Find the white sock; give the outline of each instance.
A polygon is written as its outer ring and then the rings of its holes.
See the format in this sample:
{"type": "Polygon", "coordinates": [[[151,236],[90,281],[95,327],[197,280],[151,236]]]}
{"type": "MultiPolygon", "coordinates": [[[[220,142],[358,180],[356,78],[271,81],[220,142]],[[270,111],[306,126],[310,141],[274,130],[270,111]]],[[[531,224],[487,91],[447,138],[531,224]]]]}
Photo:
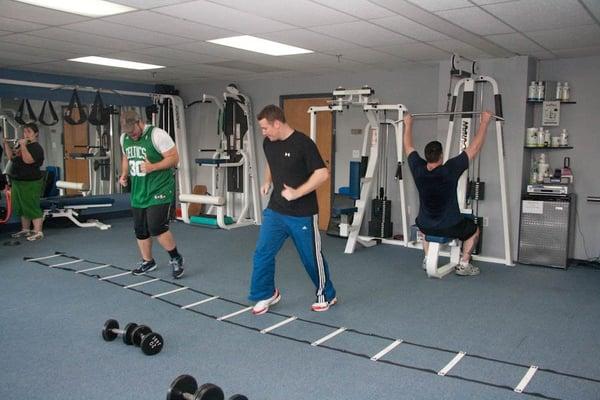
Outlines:
{"type": "Polygon", "coordinates": [[[469,265],[469,261],[461,260],[460,259],[460,264],[461,266],[465,266],[469,265]]]}

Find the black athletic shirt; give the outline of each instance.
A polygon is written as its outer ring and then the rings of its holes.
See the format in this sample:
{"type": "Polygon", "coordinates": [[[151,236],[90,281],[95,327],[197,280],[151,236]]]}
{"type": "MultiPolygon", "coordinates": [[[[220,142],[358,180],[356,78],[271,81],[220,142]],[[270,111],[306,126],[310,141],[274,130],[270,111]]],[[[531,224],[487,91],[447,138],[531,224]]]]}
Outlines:
{"type": "Polygon", "coordinates": [[[28,164],[24,162],[21,156],[15,157],[12,160],[12,166],[10,172],[10,177],[17,180],[30,181],[41,179],[42,175],[40,168],[44,161],[44,150],[38,142],[33,142],[26,145],[29,152],[34,160],[34,163],[28,164]]]}
{"type": "Polygon", "coordinates": [[[286,200],[281,194],[284,183],[292,188],[296,188],[306,182],[315,170],[324,168],[325,164],[320,155],[316,145],[309,137],[295,130],[287,139],[278,141],[270,141],[267,137],[263,142],[263,148],[271,173],[273,185],[273,191],[267,207],[282,214],[294,216],[310,216],[318,213],[316,190],[293,201],[286,200]]]}
{"type": "Polygon", "coordinates": [[[427,171],[427,162],[418,155],[417,150],[408,155],[408,163],[418,190],[420,202],[419,214],[416,220],[417,226],[421,228],[439,229],[454,226],[462,220],[456,192],[459,178],[468,167],[469,161],[467,154],[463,151],[457,156],[448,160],[447,162],[431,171],[427,171]]]}

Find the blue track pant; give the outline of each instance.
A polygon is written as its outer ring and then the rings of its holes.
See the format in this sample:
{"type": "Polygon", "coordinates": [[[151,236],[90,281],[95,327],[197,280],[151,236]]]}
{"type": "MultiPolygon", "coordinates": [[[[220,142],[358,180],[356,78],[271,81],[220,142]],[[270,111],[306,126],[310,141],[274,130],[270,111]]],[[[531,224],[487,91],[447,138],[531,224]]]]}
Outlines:
{"type": "Polygon", "coordinates": [[[317,221],[317,215],[304,217],[299,217],[284,215],[268,208],[264,210],[262,223],[253,261],[253,271],[249,299],[253,301],[258,301],[266,299],[272,296],[275,290],[274,274],[275,270],[275,257],[288,237],[292,238],[301,260],[316,288],[317,302],[331,301],[335,296],[335,290],[329,278],[328,266],[321,250],[321,239],[317,221]]]}

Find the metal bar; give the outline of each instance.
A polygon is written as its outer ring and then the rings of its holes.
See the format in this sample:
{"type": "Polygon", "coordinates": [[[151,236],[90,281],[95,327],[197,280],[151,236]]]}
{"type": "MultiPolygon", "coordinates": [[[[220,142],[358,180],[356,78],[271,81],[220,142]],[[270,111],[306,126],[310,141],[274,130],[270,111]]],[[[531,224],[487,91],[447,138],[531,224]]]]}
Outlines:
{"type": "MultiPolygon", "coordinates": [[[[423,117],[432,117],[452,115],[458,115],[465,114],[476,115],[483,114],[483,112],[481,111],[457,111],[455,112],[435,112],[417,113],[411,114],[412,116],[416,118],[423,117]]],[[[504,118],[496,115],[492,115],[492,119],[493,118],[500,121],[505,121],[504,118]]]]}

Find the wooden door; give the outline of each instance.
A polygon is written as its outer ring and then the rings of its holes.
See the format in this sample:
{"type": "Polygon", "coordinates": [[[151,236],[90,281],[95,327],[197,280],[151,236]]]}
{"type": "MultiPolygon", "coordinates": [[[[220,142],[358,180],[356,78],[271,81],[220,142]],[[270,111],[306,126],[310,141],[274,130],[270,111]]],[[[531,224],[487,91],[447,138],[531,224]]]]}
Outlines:
{"type": "MultiPolygon", "coordinates": [[[[73,159],[69,154],[76,153],[85,153],[89,150],[84,147],[75,147],[78,146],[87,146],[89,143],[88,122],[77,125],[71,125],[63,120],[63,140],[64,144],[63,148],[64,154],[64,177],[65,181],[90,184],[88,161],[84,159],[73,159]]],[[[76,120],[80,117],[77,109],[72,111],[72,118],[76,120]]],[[[68,190],[66,194],[78,194],[78,191],[68,190]]]]}
{"type": "MultiPolygon", "coordinates": [[[[284,99],[283,104],[283,108],[285,115],[287,121],[291,127],[310,136],[310,115],[307,109],[312,106],[326,106],[331,97],[324,98],[292,98],[284,99]]],[[[317,135],[316,142],[320,153],[332,177],[334,172],[332,169],[333,161],[333,116],[331,112],[322,112],[317,114],[317,135]]],[[[328,227],[331,209],[332,187],[332,180],[330,179],[317,190],[317,195],[319,210],[319,230],[326,230],[328,227]]]]}

